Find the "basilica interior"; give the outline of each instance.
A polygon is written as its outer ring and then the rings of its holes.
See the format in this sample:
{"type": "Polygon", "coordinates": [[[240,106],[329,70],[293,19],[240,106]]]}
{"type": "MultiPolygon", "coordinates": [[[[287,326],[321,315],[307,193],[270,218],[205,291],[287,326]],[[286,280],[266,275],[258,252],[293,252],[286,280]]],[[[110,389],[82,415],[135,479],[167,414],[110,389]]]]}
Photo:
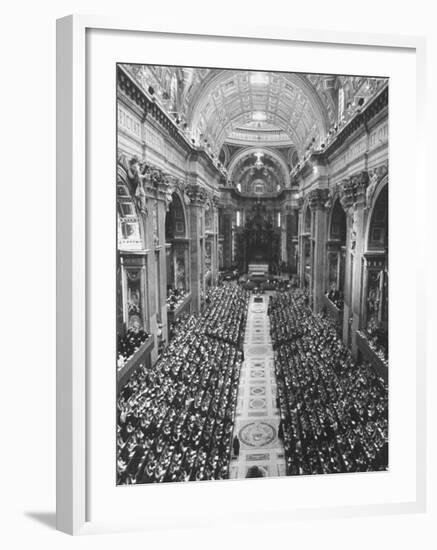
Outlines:
{"type": "Polygon", "coordinates": [[[117,163],[116,186],[117,218],[117,484],[127,484],[377,471],[388,469],[388,79],[373,77],[122,64],[117,66],[117,163]]]}

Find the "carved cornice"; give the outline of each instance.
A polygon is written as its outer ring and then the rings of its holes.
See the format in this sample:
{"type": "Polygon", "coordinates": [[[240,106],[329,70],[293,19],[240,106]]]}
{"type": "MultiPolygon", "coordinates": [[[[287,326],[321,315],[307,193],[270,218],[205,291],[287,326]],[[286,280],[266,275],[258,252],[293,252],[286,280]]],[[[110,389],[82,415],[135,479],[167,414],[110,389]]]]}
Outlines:
{"type": "Polygon", "coordinates": [[[325,208],[329,193],[328,189],[314,189],[308,193],[308,198],[310,207],[312,210],[321,209],[325,208]]]}

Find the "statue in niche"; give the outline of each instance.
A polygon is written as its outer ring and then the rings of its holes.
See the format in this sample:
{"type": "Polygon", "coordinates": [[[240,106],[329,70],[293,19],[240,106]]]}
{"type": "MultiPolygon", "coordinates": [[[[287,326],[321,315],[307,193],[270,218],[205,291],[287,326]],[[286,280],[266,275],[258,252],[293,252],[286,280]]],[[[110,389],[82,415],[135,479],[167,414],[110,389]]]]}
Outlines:
{"type": "Polygon", "coordinates": [[[366,201],[365,208],[368,209],[370,208],[375,191],[377,186],[380,179],[380,175],[376,169],[371,175],[369,184],[366,190],[366,201]]]}
{"type": "Polygon", "coordinates": [[[144,188],[144,183],[145,175],[143,170],[140,164],[138,157],[134,156],[129,161],[127,168],[127,174],[135,189],[134,194],[137,205],[140,211],[143,215],[147,215],[146,194],[144,188]]]}

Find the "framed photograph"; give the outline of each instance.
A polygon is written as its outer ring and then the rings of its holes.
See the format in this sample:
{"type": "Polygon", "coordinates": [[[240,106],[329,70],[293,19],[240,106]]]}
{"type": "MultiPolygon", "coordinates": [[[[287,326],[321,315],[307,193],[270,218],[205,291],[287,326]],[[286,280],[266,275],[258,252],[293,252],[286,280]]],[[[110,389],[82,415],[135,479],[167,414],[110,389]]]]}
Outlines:
{"type": "Polygon", "coordinates": [[[414,37],[364,35],[256,28],[226,29],[141,27],[137,22],[71,15],[58,21],[57,60],[57,245],[57,528],[70,534],[210,525],[264,519],[318,518],[424,511],[426,498],[423,291],[418,283],[425,267],[420,234],[425,230],[414,206],[423,192],[425,178],[422,173],[424,40],[414,37]],[[405,249],[417,271],[405,268],[405,249]]]}

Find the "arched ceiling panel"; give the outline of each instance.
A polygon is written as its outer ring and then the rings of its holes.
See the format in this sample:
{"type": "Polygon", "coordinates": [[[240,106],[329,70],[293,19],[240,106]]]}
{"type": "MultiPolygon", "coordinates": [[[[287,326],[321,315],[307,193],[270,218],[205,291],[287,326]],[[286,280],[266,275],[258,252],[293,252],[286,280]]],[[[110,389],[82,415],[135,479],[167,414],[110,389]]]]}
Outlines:
{"type": "Polygon", "coordinates": [[[186,116],[190,123],[193,131],[197,131],[200,138],[208,140],[212,147],[220,149],[227,136],[237,129],[241,129],[255,122],[275,130],[281,130],[288,135],[298,150],[302,151],[312,139],[323,137],[334,113],[332,100],[327,107],[319,95],[317,89],[306,76],[289,73],[276,73],[227,70],[223,71],[212,71],[198,84],[197,89],[190,92],[190,100],[186,107],[186,116]]]}

